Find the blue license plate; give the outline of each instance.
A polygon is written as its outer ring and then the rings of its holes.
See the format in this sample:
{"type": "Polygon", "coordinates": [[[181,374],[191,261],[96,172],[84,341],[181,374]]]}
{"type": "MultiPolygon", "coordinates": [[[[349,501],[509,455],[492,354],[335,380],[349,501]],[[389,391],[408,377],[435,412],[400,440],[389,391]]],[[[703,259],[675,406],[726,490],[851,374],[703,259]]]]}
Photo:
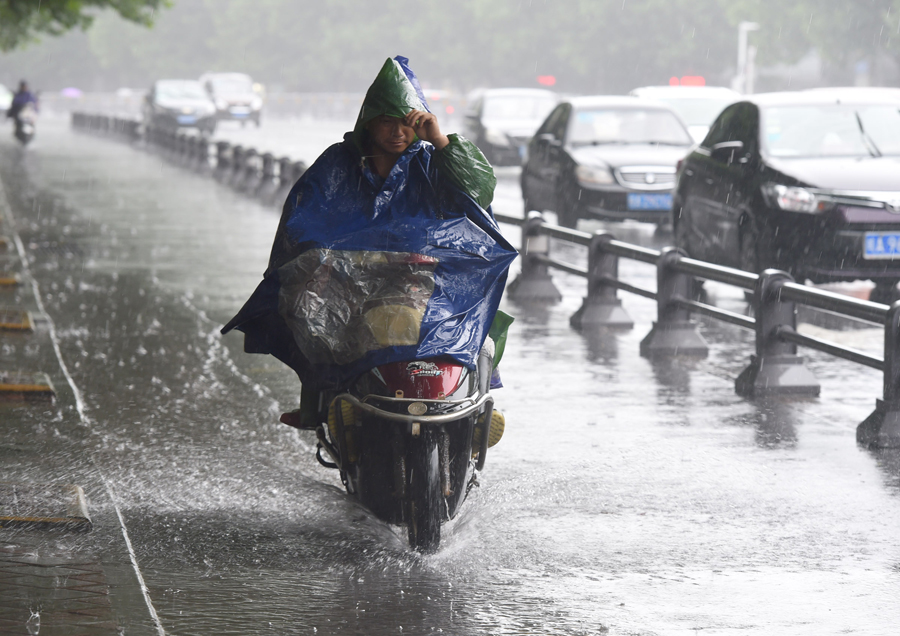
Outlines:
{"type": "Polygon", "coordinates": [[[864,259],[900,259],[900,232],[868,232],[865,234],[864,255],[864,259]]]}
{"type": "Polygon", "coordinates": [[[192,124],[197,121],[197,117],[190,115],[182,115],[177,117],[178,124],[192,124]]]}
{"type": "Polygon", "coordinates": [[[630,210],[671,210],[672,206],[672,193],[647,194],[629,193],[627,196],[627,208],[630,210]]]}

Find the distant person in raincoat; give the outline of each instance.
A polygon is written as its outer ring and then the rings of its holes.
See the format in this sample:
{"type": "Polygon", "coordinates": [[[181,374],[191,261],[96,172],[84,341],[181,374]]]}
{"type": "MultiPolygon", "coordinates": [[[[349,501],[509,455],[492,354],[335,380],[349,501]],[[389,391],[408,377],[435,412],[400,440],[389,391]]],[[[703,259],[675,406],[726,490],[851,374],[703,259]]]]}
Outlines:
{"type": "Polygon", "coordinates": [[[35,95],[29,91],[27,84],[24,80],[20,82],[19,87],[14,95],[11,103],[6,113],[7,118],[17,119],[22,110],[29,104],[33,104],[36,109],[38,105],[38,101],[35,95]]]}
{"type": "MultiPolygon", "coordinates": [[[[245,333],[245,351],[272,354],[297,372],[302,384],[301,409],[306,424],[321,390],[338,390],[359,373],[383,363],[447,355],[472,368],[489,331],[496,346],[494,361],[499,362],[511,318],[497,310],[509,265],[517,253],[501,235],[489,209],[496,183],[492,168],[476,146],[457,134],[445,135],[428,107],[417,80],[404,58],[387,59],[366,95],[353,132],[345,134],[344,141],[328,148],[296,183],[286,199],[264,280],[238,314],[221,330],[226,333],[235,327],[245,333]],[[434,290],[415,325],[415,339],[337,355],[343,345],[335,334],[341,333],[354,309],[343,306],[339,294],[331,307],[323,295],[308,293],[315,281],[303,267],[312,258],[317,266],[338,250],[343,254],[418,254],[435,261],[434,290]],[[333,350],[320,355],[322,342],[333,350]]],[[[345,261],[327,269],[329,278],[346,265],[345,261]]]]}

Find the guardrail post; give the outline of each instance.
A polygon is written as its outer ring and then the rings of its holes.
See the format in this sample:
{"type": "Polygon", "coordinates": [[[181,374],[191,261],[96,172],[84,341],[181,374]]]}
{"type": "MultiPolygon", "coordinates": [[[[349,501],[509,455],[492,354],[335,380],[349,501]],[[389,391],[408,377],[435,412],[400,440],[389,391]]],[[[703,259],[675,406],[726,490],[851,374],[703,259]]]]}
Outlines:
{"type": "Polygon", "coordinates": [[[577,330],[598,327],[610,327],[633,328],[634,322],[622,307],[616,288],[610,285],[609,281],[618,280],[618,257],[605,251],[604,246],[615,238],[607,232],[596,232],[591,239],[588,255],[588,292],[581,307],[570,319],[570,325],[577,330]]]}
{"type": "Polygon", "coordinates": [[[195,168],[202,173],[207,173],[210,169],[210,154],[209,150],[210,144],[209,139],[201,135],[196,138],[195,143],[195,168]]]}
{"type": "Polygon", "coordinates": [[[260,181],[256,189],[257,196],[269,196],[275,187],[276,169],[275,156],[271,153],[264,153],[262,156],[261,176],[260,181]]]}
{"type": "Polygon", "coordinates": [[[218,141],[216,144],[216,163],[214,171],[214,177],[218,180],[224,180],[230,172],[232,156],[231,151],[231,144],[226,141],[218,141]]]}
{"type": "Polygon", "coordinates": [[[640,354],[644,357],[651,357],[678,355],[706,357],[710,348],[698,331],[696,324],[690,320],[690,312],[678,305],[678,301],[690,299],[695,277],[676,271],[674,265],[687,254],[682,250],[672,247],[663,248],[657,263],[657,304],[658,318],[649,333],[640,343],[640,354]]]}
{"type": "Polygon", "coordinates": [[[541,232],[544,223],[544,219],[540,212],[531,211],[522,227],[522,257],[521,274],[508,286],[508,297],[518,302],[525,303],[555,303],[561,300],[562,296],[550,277],[548,265],[540,260],[540,256],[549,256],[549,237],[541,232]]]}
{"type": "Polygon", "coordinates": [[[796,312],[795,303],[781,299],[781,286],[785,283],[795,281],[790,275],[780,270],[768,269],[760,274],[753,297],[756,325],[756,355],[751,356],[751,363],[737,378],[735,386],[737,394],[748,397],[781,394],[818,396],[821,386],[810,370],[805,366],[804,359],[797,355],[797,346],[779,338],[779,331],[783,329],[796,330],[796,312]]]}
{"type": "Polygon", "coordinates": [[[883,398],[876,401],[875,409],[857,428],[857,442],[871,448],[900,448],[900,300],[890,306],[885,324],[884,341],[883,398]]]}
{"type": "Polygon", "coordinates": [[[231,157],[231,172],[225,175],[225,180],[233,186],[237,184],[244,170],[245,147],[239,145],[232,146],[231,157]]]}

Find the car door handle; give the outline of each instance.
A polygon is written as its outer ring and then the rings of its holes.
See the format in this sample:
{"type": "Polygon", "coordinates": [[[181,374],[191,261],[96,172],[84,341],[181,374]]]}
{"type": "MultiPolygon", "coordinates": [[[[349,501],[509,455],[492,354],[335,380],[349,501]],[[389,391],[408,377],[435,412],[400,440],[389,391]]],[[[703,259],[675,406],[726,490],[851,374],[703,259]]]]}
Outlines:
{"type": "Polygon", "coordinates": [[[706,178],[705,180],[708,186],[709,185],[714,185],[715,182],[714,179],[710,178],[706,178]]]}
{"type": "Polygon", "coordinates": [[[694,171],[690,169],[685,169],[685,174],[690,177],[694,176],[694,171]]]}

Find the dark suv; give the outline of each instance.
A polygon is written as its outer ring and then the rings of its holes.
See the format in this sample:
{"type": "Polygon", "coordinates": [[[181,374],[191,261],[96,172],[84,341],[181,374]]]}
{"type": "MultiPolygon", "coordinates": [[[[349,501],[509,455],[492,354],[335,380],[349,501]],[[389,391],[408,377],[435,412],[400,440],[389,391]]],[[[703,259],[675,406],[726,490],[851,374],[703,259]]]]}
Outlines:
{"type": "Polygon", "coordinates": [[[873,300],[889,300],[900,277],[900,100],[893,96],[850,91],[840,92],[765,93],[731,105],[717,118],[703,142],[680,163],[673,213],[676,244],[696,258],[755,272],[771,267],[786,270],[801,282],[807,279],[818,282],[870,279],[876,282],[873,300]]]}
{"type": "Polygon", "coordinates": [[[521,183],[526,210],[551,210],[557,213],[559,225],[574,228],[580,218],[615,220],[629,219],[667,225],[671,218],[672,193],[675,183],[676,164],[688,151],[693,142],[684,124],[671,108],[659,102],[632,97],[574,97],[561,103],[551,112],[529,144],[527,158],[522,170],[521,183]]]}

